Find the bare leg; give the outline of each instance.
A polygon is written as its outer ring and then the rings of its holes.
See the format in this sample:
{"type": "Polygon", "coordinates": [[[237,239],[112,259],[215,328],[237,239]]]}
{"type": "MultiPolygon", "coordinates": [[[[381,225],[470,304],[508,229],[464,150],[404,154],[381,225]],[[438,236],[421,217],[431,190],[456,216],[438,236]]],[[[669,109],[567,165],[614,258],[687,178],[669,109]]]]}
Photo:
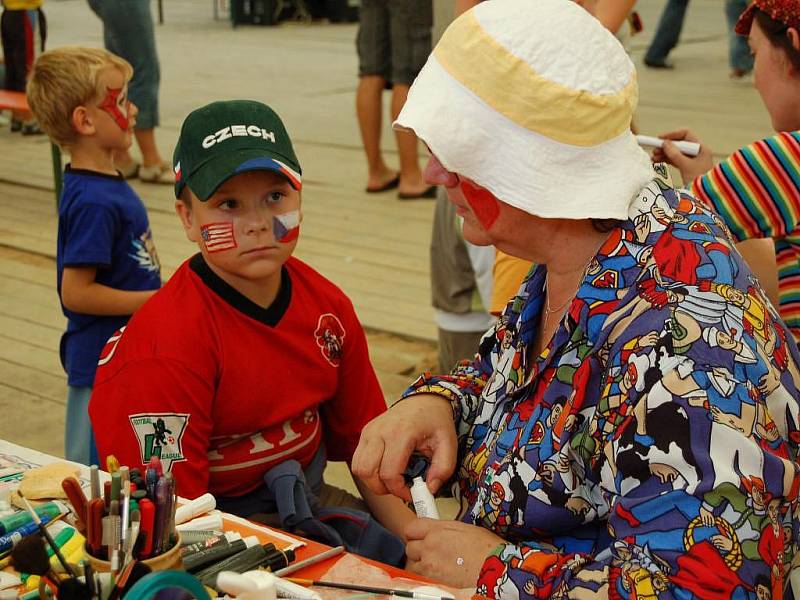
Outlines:
{"type": "MultiPolygon", "coordinates": [[[[400,165],[400,177],[399,192],[405,194],[419,194],[425,191],[428,187],[422,176],[418,161],[418,140],[415,134],[409,132],[395,131],[396,141],[399,153],[400,165]]],[[[392,119],[396,119],[406,101],[409,89],[407,85],[395,84],[393,88],[391,109],[392,119]]]]}
{"type": "Polygon", "coordinates": [[[356,99],[356,109],[362,140],[368,163],[368,174],[367,189],[378,189],[396,177],[396,173],[389,169],[385,163],[381,154],[380,143],[382,119],[382,107],[381,96],[386,82],[382,77],[375,75],[367,75],[361,77],[358,85],[356,99]]]}

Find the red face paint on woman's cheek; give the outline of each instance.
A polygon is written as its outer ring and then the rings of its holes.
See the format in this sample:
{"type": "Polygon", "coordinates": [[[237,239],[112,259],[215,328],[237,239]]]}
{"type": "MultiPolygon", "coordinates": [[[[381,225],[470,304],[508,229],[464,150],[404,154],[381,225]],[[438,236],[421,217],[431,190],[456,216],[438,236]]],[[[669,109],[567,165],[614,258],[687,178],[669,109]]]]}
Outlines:
{"type": "Polygon", "coordinates": [[[99,104],[99,108],[111,115],[119,127],[123,130],[127,130],[129,123],[128,115],[129,111],[130,103],[126,100],[126,110],[123,114],[118,105],[119,96],[122,92],[122,88],[112,89],[108,87],[106,95],[102,102],[99,104]]]}
{"type": "Polygon", "coordinates": [[[490,191],[480,188],[462,180],[460,186],[463,193],[464,197],[478,220],[483,227],[488,230],[498,218],[500,210],[498,201],[490,191]]]}

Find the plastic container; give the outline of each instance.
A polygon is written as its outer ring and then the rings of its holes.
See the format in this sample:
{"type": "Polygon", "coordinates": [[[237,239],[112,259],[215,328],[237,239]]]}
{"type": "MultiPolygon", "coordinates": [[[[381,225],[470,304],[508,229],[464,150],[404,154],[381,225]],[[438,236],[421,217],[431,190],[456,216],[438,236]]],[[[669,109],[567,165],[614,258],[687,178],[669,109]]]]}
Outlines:
{"type": "MultiPolygon", "coordinates": [[[[153,571],[176,570],[183,570],[183,566],[181,552],[180,535],[179,533],[176,542],[168,551],[157,556],[141,561],[153,571]]],[[[111,565],[109,561],[99,559],[91,555],[89,547],[84,544],[84,551],[88,562],[96,572],[109,572],[111,565]]]]}

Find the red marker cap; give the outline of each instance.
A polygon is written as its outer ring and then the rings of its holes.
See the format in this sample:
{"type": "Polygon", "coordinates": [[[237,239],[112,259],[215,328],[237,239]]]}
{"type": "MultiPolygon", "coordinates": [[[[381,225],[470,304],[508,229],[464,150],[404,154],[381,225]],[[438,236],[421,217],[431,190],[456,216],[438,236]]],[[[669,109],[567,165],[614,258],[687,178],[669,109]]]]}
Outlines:
{"type": "Polygon", "coordinates": [[[151,500],[145,498],[139,501],[139,508],[141,515],[140,530],[146,533],[146,540],[141,554],[141,558],[146,558],[152,553],[153,547],[153,541],[155,521],[155,506],[151,500]]]}

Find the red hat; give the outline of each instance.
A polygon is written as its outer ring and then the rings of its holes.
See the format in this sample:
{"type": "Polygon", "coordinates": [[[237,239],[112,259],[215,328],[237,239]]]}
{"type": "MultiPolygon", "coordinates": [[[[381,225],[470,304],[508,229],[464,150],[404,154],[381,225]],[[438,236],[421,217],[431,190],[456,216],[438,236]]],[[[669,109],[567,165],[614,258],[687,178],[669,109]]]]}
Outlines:
{"type": "Polygon", "coordinates": [[[735,32],[741,35],[749,35],[756,9],[759,9],[775,20],[785,24],[788,27],[800,29],[800,0],[755,0],[741,15],[735,27],[735,32]]]}

